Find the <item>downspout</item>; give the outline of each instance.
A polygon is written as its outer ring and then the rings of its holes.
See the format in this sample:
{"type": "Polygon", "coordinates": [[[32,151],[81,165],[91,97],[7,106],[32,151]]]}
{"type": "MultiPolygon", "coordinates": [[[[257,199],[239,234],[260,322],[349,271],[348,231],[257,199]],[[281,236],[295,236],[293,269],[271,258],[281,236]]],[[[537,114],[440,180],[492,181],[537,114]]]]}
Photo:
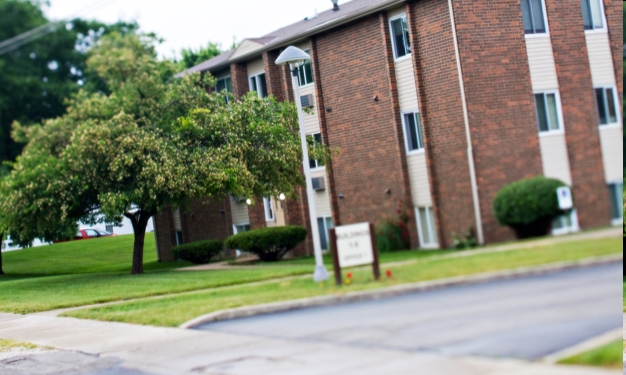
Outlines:
{"type": "Polygon", "coordinates": [[[484,244],[483,228],[478,191],[473,154],[473,150],[470,131],[469,122],[465,92],[458,45],[456,31],[452,0],[448,0],[449,9],[456,59],[462,103],[467,146],[467,153],[469,166],[472,194],[475,214],[477,238],[479,244],[484,244]]]}

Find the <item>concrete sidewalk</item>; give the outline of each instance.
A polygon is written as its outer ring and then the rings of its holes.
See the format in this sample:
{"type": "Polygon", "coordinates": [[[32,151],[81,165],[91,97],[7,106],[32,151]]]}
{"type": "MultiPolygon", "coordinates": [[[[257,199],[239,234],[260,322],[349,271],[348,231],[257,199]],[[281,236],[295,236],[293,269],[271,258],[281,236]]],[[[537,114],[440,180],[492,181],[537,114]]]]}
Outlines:
{"type": "MultiPolygon", "coordinates": [[[[7,314],[1,313],[0,318],[0,337],[98,356],[115,367],[114,373],[131,373],[135,370],[150,374],[216,374],[224,375],[247,374],[263,375],[298,374],[343,374],[377,374],[480,375],[600,375],[616,374],[616,370],[611,370],[532,363],[516,360],[501,360],[466,357],[452,357],[423,352],[404,352],[365,347],[358,348],[324,343],[303,342],[225,333],[145,326],[57,317],[7,314]]],[[[0,362],[0,372],[7,369],[5,361],[0,362]]]]}

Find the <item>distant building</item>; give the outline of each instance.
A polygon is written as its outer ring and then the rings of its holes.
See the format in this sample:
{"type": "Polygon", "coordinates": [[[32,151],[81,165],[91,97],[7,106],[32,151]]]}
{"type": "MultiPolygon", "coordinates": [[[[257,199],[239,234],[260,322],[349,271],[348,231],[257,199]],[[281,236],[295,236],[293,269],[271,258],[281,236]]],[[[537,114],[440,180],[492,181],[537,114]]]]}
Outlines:
{"type": "MultiPolygon", "coordinates": [[[[313,202],[308,202],[304,189],[299,189],[300,200],[280,202],[275,197],[257,198],[254,207],[234,199],[192,205],[190,210],[167,209],[155,217],[158,247],[164,260],[174,244],[208,238],[219,238],[251,228],[290,224],[308,225],[308,204],[315,204],[324,247],[328,228],[334,225],[378,221],[383,215],[394,215],[400,200],[409,203],[414,213],[409,228],[412,247],[450,248],[454,233],[463,233],[471,225],[487,244],[514,239],[512,231],[498,224],[490,208],[496,192],[504,185],[520,179],[540,175],[558,178],[572,186],[577,210],[554,222],[554,233],[622,223],[623,146],[622,142],[621,95],[622,8],[617,1],[497,0],[466,1],[456,0],[356,0],[340,5],[340,10],[329,10],[259,38],[246,39],[236,48],[187,70],[212,74],[218,79],[217,90],[227,89],[239,97],[252,90],[262,96],[273,95],[280,100],[294,100],[289,71],[273,63],[283,49],[292,44],[310,53],[312,61],[300,69],[300,101],[314,112],[303,120],[307,134],[340,151],[327,166],[311,161],[317,190],[313,202]]],[[[310,239],[298,252],[312,253],[310,239]]]]}

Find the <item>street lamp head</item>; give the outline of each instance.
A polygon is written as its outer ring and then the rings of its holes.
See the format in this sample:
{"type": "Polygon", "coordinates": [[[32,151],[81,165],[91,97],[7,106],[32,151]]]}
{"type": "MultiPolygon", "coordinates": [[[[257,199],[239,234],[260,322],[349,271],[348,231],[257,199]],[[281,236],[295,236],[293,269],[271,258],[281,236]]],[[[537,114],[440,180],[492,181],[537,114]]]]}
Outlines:
{"type": "Polygon", "coordinates": [[[284,201],[286,197],[284,193],[280,193],[279,198],[281,201],[284,201]]]}
{"type": "Polygon", "coordinates": [[[299,48],[293,46],[289,46],[279,55],[275,62],[278,65],[284,65],[288,64],[292,66],[296,65],[305,61],[310,60],[310,56],[299,48]]]}

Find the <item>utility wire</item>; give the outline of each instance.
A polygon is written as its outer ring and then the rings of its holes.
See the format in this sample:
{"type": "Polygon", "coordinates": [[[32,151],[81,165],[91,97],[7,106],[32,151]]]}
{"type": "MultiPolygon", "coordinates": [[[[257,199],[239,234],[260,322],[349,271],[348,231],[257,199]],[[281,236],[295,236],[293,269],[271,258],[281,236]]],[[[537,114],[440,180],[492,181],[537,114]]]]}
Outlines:
{"type": "MultiPolygon", "coordinates": [[[[60,27],[61,27],[68,22],[64,20],[60,21],[52,21],[25,32],[2,42],[0,42],[0,56],[21,47],[55,31],[60,27]]],[[[85,15],[107,5],[108,5],[118,0],[98,0],[93,3],[80,9],[69,16],[68,21],[85,15]]]]}

